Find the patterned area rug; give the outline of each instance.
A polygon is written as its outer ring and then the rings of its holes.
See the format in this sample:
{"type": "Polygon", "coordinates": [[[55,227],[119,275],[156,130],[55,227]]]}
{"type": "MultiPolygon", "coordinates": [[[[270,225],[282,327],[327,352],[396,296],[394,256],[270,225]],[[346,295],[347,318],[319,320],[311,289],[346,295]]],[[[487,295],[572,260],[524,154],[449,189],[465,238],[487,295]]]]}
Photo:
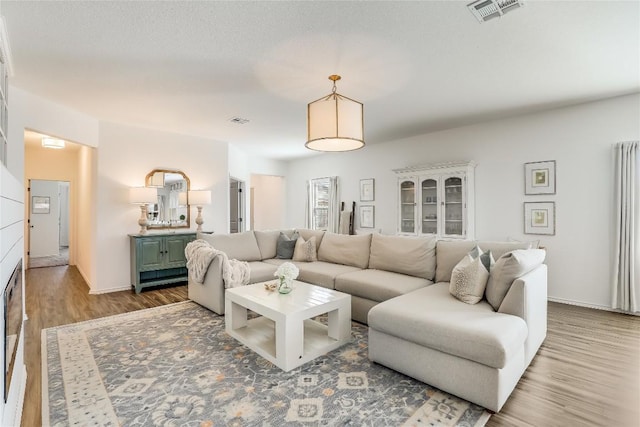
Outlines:
{"type": "Polygon", "coordinates": [[[43,424],[54,426],[191,426],[195,427],[230,426],[280,426],[285,425],[316,426],[483,426],[490,416],[484,409],[369,361],[367,355],[367,327],[353,322],[351,343],[289,372],[284,372],[227,335],[224,330],[224,319],[192,302],[185,302],[49,329],[42,330],[43,384],[43,424]]]}

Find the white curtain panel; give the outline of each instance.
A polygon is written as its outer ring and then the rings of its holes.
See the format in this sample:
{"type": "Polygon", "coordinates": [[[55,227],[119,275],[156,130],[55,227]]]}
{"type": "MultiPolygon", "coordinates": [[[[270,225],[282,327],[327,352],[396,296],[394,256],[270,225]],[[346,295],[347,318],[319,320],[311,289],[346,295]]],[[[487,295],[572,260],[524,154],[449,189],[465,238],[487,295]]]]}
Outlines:
{"type": "Polygon", "coordinates": [[[615,160],[614,220],[615,238],[614,245],[612,303],[612,308],[633,312],[640,312],[640,141],[619,143],[614,146],[615,160]]]}
{"type": "Polygon", "coordinates": [[[328,208],[329,212],[328,225],[328,231],[335,233],[338,233],[339,229],[340,217],[340,205],[339,196],[338,177],[329,177],[329,204],[328,208]]]}
{"type": "Polygon", "coordinates": [[[310,229],[312,224],[311,213],[313,210],[311,196],[312,198],[312,183],[308,180],[306,183],[306,193],[305,216],[305,228],[310,229]]]}

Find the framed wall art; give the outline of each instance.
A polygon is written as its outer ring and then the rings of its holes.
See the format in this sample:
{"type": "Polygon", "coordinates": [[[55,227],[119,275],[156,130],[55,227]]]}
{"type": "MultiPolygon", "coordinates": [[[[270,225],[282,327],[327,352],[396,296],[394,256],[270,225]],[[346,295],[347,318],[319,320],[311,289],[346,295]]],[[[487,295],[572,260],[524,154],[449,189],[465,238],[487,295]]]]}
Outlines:
{"type": "Polygon", "coordinates": [[[375,189],[374,178],[364,179],[360,180],[360,202],[369,202],[375,200],[375,189]]]}
{"type": "Polygon", "coordinates": [[[550,161],[546,161],[525,163],[525,195],[545,195],[556,194],[556,162],[552,160],[550,161]]]}
{"type": "Polygon", "coordinates": [[[360,206],[360,228],[374,228],[375,224],[374,210],[374,206],[360,206]]]}
{"type": "Polygon", "coordinates": [[[32,199],[31,209],[33,214],[50,214],[50,197],[38,196],[33,196],[32,199]]]}
{"type": "Polygon", "coordinates": [[[524,234],[555,235],[555,202],[524,202],[524,234]]]}

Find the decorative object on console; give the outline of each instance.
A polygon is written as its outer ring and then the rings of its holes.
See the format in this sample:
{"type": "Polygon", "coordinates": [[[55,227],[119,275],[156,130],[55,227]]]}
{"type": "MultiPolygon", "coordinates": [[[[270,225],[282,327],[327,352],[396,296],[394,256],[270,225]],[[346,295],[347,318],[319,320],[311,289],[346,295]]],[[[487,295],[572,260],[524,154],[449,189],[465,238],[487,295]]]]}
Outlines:
{"type": "Polygon", "coordinates": [[[369,205],[367,206],[360,206],[360,228],[373,228],[375,225],[375,219],[374,206],[369,205]]]}
{"type": "Polygon", "coordinates": [[[373,177],[369,179],[364,179],[360,180],[360,201],[362,202],[366,201],[369,202],[375,200],[375,182],[373,177]]]}
{"type": "Polygon", "coordinates": [[[140,228],[139,234],[146,234],[148,222],[147,219],[147,208],[148,204],[152,204],[157,202],[157,188],[141,187],[130,187],[129,200],[131,204],[140,204],[141,215],[138,221],[140,228]]]}
{"type": "Polygon", "coordinates": [[[211,191],[207,190],[192,190],[188,192],[188,198],[189,204],[197,206],[198,213],[197,217],[195,221],[197,225],[197,231],[202,231],[202,225],[204,221],[201,214],[203,205],[207,205],[211,204],[211,191]]]}
{"type": "Polygon", "coordinates": [[[546,161],[525,163],[525,195],[556,194],[556,181],[555,168],[556,164],[554,160],[550,161],[546,161]]]}
{"type": "Polygon", "coordinates": [[[288,294],[293,290],[292,285],[293,281],[298,277],[299,273],[299,269],[295,265],[290,262],[285,262],[279,266],[274,274],[274,276],[279,278],[278,292],[282,294],[288,294]]]}
{"type": "Polygon", "coordinates": [[[65,148],[65,141],[60,139],[57,139],[49,137],[43,137],[42,140],[42,147],[46,148],[57,149],[61,149],[65,148]]]}
{"type": "Polygon", "coordinates": [[[363,104],[359,102],[339,94],[336,91],[336,82],[342,78],[338,75],[332,75],[328,77],[333,83],[332,93],[308,104],[307,124],[308,128],[308,137],[305,146],[311,150],[329,152],[339,152],[356,150],[364,147],[363,104]]]}
{"type": "Polygon", "coordinates": [[[555,202],[524,202],[524,234],[534,234],[555,235],[555,202]]]}

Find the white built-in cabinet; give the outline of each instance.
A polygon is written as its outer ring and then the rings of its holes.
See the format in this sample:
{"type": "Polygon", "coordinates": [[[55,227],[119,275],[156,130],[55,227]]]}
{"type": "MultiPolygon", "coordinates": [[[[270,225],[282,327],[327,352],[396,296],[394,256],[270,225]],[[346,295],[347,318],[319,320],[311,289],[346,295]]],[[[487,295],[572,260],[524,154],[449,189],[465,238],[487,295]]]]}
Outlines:
{"type": "Polygon", "coordinates": [[[474,162],[450,163],[417,166],[393,170],[398,176],[398,234],[411,235],[433,234],[440,238],[474,239],[474,162]]]}

